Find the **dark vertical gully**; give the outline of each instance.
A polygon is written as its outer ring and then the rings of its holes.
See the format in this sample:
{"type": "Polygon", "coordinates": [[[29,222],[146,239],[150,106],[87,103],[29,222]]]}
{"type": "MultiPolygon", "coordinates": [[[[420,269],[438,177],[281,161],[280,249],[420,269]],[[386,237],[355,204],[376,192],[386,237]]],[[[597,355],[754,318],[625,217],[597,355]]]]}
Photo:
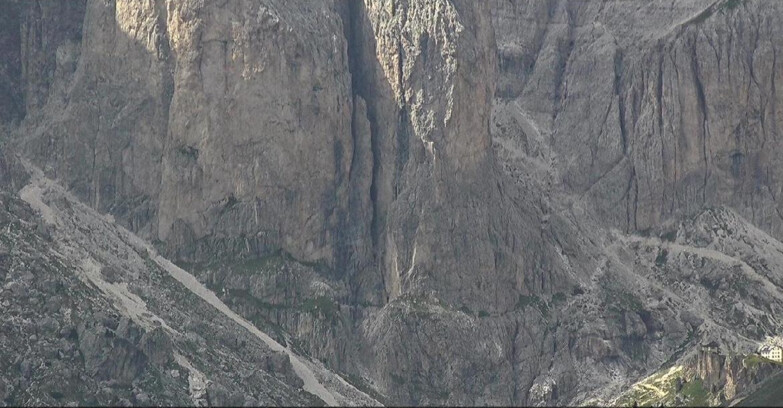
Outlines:
{"type": "MultiPolygon", "coordinates": [[[[656,88],[656,93],[655,97],[656,101],[657,132],[661,140],[661,161],[662,171],[665,181],[667,176],[666,145],[663,114],[663,96],[664,74],[664,53],[663,42],[660,40],[656,48],[657,59],[656,88]]],[[[667,184],[664,180],[662,184],[661,214],[665,213],[665,206],[667,194],[667,184]]]]}
{"type": "MultiPolygon", "coordinates": [[[[375,54],[369,47],[375,46],[363,34],[366,17],[363,2],[351,0],[336,0],[335,5],[343,23],[343,33],[346,40],[348,62],[353,100],[361,97],[366,103],[367,119],[370,125],[370,154],[372,158],[371,178],[369,195],[370,203],[370,220],[358,219],[351,216],[355,209],[363,208],[367,192],[359,190],[356,183],[367,169],[359,169],[362,152],[356,146],[362,146],[361,139],[363,135],[359,134],[356,125],[361,118],[356,118],[357,112],[353,108],[351,132],[353,148],[348,178],[349,188],[349,205],[347,214],[341,214],[335,257],[337,268],[342,268],[347,272],[354,271],[366,262],[379,262],[382,257],[380,252],[382,247],[381,243],[385,210],[379,200],[379,185],[382,144],[379,134],[375,93],[372,86],[374,61],[366,61],[366,56],[375,54]],[[365,233],[369,233],[369,254],[353,254],[357,243],[366,241],[365,233]],[[350,259],[357,256],[367,255],[370,259],[350,259]]],[[[351,297],[357,300],[360,288],[352,279],[350,283],[351,297]]],[[[382,274],[380,274],[381,285],[385,287],[382,274]]]]}
{"type": "Polygon", "coordinates": [[[619,122],[623,155],[627,154],[627,131],[625,122],[626,114],[626,110],[624,96],[622,90],[623,52],[617,48],[614,55],[614,92],[618,100],[619,122]]]}
{"type": "Polygon", "coordinates": [[[706,203],[706,193],[709,174],[709,164],[707,152],[708,126],[707,127],[708,116],[704,89],[701,78],[696,47],[697,39],[693,37],[691,51],[691,69],[697,96],[698,106],[701,114],[702,152],[705,167],[702,190],[702,203],[706,203]]]}
{"type": "Polygon", "coordinates": [[[567,26],[567,44],[560,43],[558,49],[558,58],[554,81],[554,101],[552,113],[552,121],[554,122],[556,119],[563,101],[567,95],[564,85],[565,76],[569,61],[575,45],[575,27],[577,23],[577,12],[572,7],[573,2],[566,3],[566,11],[568,23],[567,26]]]}

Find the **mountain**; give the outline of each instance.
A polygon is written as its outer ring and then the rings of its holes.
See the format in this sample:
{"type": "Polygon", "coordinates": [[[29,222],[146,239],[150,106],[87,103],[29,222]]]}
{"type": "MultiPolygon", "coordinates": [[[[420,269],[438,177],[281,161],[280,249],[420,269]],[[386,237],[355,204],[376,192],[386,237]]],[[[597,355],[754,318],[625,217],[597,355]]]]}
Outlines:
{"type": "Polygon", "coordinates": [[[783,231],[776,197],[781,193],[778,90],[781,4],[763,0],[614,1],[306,0],[128,0],[4,1],[0,1],[0,151],[2,303],[10,311],[3,316],[0,400],[13,404],[422,405],[523,405],[668,403],[731,403],[774,382],[778,366],[750,356],[759,342],[782,331],[777,311],[783,310],[783,231]],[[706,355],[702,345],[714,343],[720,351],[706,355]],[[672,383],[672,391],[643,393],[672,383]]]}

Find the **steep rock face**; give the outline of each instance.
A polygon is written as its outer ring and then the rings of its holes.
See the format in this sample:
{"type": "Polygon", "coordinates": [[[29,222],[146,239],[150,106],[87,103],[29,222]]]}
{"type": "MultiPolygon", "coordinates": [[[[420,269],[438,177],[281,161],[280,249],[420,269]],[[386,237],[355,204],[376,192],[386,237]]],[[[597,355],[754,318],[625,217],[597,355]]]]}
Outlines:
{"type": "MultiPolygon", "coordinates": [[[[82,19],[77,6],[69,6],[66,21],[49,29],[62,37],[61,43],[22,42],[24,74],[32,113],[22,128],[21,144],[28,155],[93,207],[113,214],[133,229],[162,242],[181,260],[202,260],[216,254],[258,257],[280,249],[303,261],[323,262],[339,274],[350,273],[353,297],[382,304],[404,293],[434,291],[450,302],[480,305],[492,294],[495,310],[513,308],[518,291],[542,290],[551,293],[559,281],[538,265],[546,262],[539,237],[529,246],[519,244],[535,238],[539,215],[533,204],[516,205],[496,169],[488,127],[496,66],[489,6],[439,1],[403,2],[394,5],[367,3],[330,4],[236,2],[209,4],[160,1],[87,1],[82,19]],[[348,49],[344,33],[355,40],[348,49]],[[345,20],[332,18],[341,9],[345,20]]],[[[29,3],[19,15],[40,16],[21,20],[20,31],[36,33],[37,22],[55,12],[29,3]]]]}
{"type": "Polygon", "coordinates": [[[753,361],[758,357],[738,356],[726,356],[711,352],[702,351],[694,358],[693,367],[694,375],[702,381],[705,390],[717,396],[722,401],[729,401],[753,389],[758,383],[780,371],[780,367],[772,363],[764,361],[753,361]]]}
{"type": "Polygon", "coordinates": [[[535,200],[518,200],[517,190],[498,169],[491,149],[489,126],[497,57],[488,48],[495,44],[489,5],[438,1],[414,1],[389,4],[366,1],[343,3],[350,57],[354,91],[359,108],[355,113],[354,139],[371,141],[373,176],[370,188],[372,215],[369,227],[387,301],[408,292],[423,295],[433,291],[448,302],[487,307],[487,293],[495,300],[492,309],[507,310],[516,302],[516,293],[534,290],[544,293],[553,293],[562,265],[543,272],[534,265],[551,255],[542,243],[551,237],[540,237],[540,210],[535,200]],[[367,118],[359,117],[366,109],[367,118]]]}
{"type": "Polygon", "coordinates": [[[0,188],[8,189],[10,191],[16,191],[22,187],[27,181],[27,175],[19,162],[18,158],[13,153],[9,152],[7,148],[0,146],[0,188]]]}
{"type": "Polygon", "coordinates": [[[333,248],[338,209],[348,205],[343,179],[350,171],[353,146],[350,137],[351,115],[350,80],[341,26],[326,2],[249,2],[208,3],[210,4],[171,2],[171,25],[172,49],[177,58],[168,134],[163,155],[158,237],[185,251],[184,256],[199,256],[193,249],[207,253],[258,255],[281,247],[299,260],[333,263],[333,248]]]}
{"type": "Polygon", "coordinates": [[[0,102],[0,119],[4,122],[20,120],[27,113],[33,114],[46,103],[50,89],[57,76],[63,74],[55,68],[66,63],[66,54],[71,53],[81,40],[82,22],[85,10],[85,0],[80,0],[69,2],[35,1],[26,2],[6,1],[0,6],[2,27],[0,33],[0,49],[5,57],[0,65],[0,87],[2,98],[0,102]]]}
{"type": "MultiPolygon", "coordinates": [[[[352,152],[350,136],[351,102],[344,41],[327,4],[238,2],[216,3],[149,1],[89,2],[84,17],[84,39],[81,46],[58,47],[55,79],[63,77],[62,86],[52,91],[42,121],[28,121],[27,148],[48,170],[96,208],[121,216],[127,224],[151,237],[167,241],[170,250],[182,258],[207,257],[214,253],[256,255],[281,248],[304,260],[331,262],[336,209],[346,201],[340,185],[341,174],[348,174],[352,152]]],[[[28,72],[31,82],[39,81],[42,73],[28,72]]]]}
{"type": "MultiPolygon", "coordinates": [[[[142,2],[94,0],[86,3],[81,47],[60,46],[46,104],[22,126],[20,144],[31,157],[92,207],[108,212],[148,238],[160,240],[179,260],[200,261],[214,256],[257,257],[281,250],[300,261],[321,263],[336,277],[347,274],[348,300],[380,306],[406,295],[433,295],[451,308],[514,313],[519,293],[549,293],[572,286],[556,257],[541,240],[535,204],[515,205],[516,191],[501,180],[492,156],[488,125],[496,67],[493,32],[487,3],[412,1],[392,5],[375,2],[340,4],[302,2],[142,2]],[[333,13],[343,12],[343,27],[333,13]]],[[[413,313],[387,319],[393,309],[380,314],[371,309],[356,327],[362,340],[352,346],[368,359],[345,364],[362,367],[391,391],[397,388],[390,378],[402,367],[415,367],[416,375],[393,398],[410,402],[418,382],[439,372],[438,364],[472,352],[473,340],[435,357],[405,352],[403,365],[390,364],[404,349],[396,333],[419,337],[423,330],[380,331],[385,322],[401,329],[419,318],[413,313]]],[[[496,391],[484,388],[496,366],[516,370],[506,359],[516,346],[502,347],[482,368],[482,375],[468,391],[454,394],[452,401],[481,401],[496,391]]],[[[458,388],[473,376],[470,369],[486,352],[457,367],[447,381],[433,385],[429,401],[443,401],[442,390],[458,388]]],[[[501,317],[483,337],[483,344],[518,343],[515,318],[501,317]]],[[[459,315],[446,318],[447,330],[423,335],[441,336],[432,344],[446,345],[462,328],[459,315]]],[[[526,398],[506,382],[498,402],[526,398]]],[[[533,369],[522,380],[529,383],[536,374],[533,369]]],[[[41,79],[31,70],[31,82],[41,79]]],[[[346,347],[344,338],[333,348],[346,347]]]]}
{"type": "MultiPolygon", "coordinates": [[[[497,234],[500,203],[491,198],[500,198],[490,149],[488,123],[496,56],[487,47],[494,41],[487,5],[481,3],[434,1],[407,1],[391,3],[369,1],[341,3],[348,43],[356,105],[353,134],[369,150],[373,161],[363,168],[371,170],[370,201],[363,211],[371,217],[360,229],[369,232],[372,256],[368,265],[357,264],[358,276],[353,291],[372,294],[368,301],[388,305],[377,312],[370,310],[365,316],[359,333],[365,338],[355,370],[368,374],[392,400],[415,403],[483,401],[497,390],[496,401],[508,401],[509,381],[499,384],[495,390],[483,389],[484,380],[458,392],[459,384],[466,384],[467,367],[478,368],[481,379],[506,359],[505,353],[484,351],[457,365],[453,356],[473,348],[473,342],[454,342],[454,333],[465,329],[470,319],[438,306],[421,316],[410,302],[423,301],[425,311],[439,302],[492,310],[512,308],[522,284],[521,272],[515,279],[508,269],[495,268],[495,257],[489,236],[497,234]],[[440,320],[437,331],[419,323],[433,317],[440,320]],[[483,365],[473,365],[485,357],[483,365]]],[[[507,342],[506,322],[500,323],[482,338],[487,342],[507,342]]]]}
{"type": "Polygon", "coordinates": [[[68,55],[77,51],[82,34],[82,20],[85,12],[86,0],[80,0],[69,2],[54,2],[42,0],[43,1],[17,2],[20,6],[20,48],[21,76],[24,88],[25,110],[31,113],[40,108],[47,102],[50,89],[59,74],[58,68],[76,62],[68,55]]]}
{"type": "Polygon", "coordinates": [[[485,181],[494,177],[489,145],[488,120],[495,68],[494,54],[486,48],[494,42],[487,6],[444,1],[412,1],[393,4],[370,2],[349,5],[352,21],[352,51],[356,92],[366,104],[374,156],[373,183],[371,187],[374,209],[370,228],[388,301],[409,291],[436,290],[452,300],[476,301],[477,294],[466,292],[471,284],[457,282],[481,279],[506,288],[499,279],[493,279],[492,254],[484,228],[491,224],[492,200],[481,201],[485,196],[498,196],[497,187],[485,181]],[[455,237],[475,238],[472,245],[454,241],[455,237]]]}
{"type": "MultiPolygon", "coordinates": [[[[157,52],[165,42],[165,9],[152,2],[110,2],[90,1],[80,18],[74,17],[83,27],[83,42],[64,45],[57,49],[55,73],[48,98],[39,115],[29,117],[23,126],[25,150],[51,175],[56,177],[93,207],[119,215],[134,228],[147,230],[156,212],[155,204],[160,184],[160,162],[168,118],[168,103],[172,88],[168,52],[157,52]]],[[[42,80],[33,75],[28,81],[37,82],[42,80]]]]}
{"type": "Polygon", "coordinates": [[[692,214],[707,205],[730,205],[753,222],[779,237],[781,224],[775,199],[781,190],[776,159],[778,125],[781,113],[777,87],[781,74],[776,62],[779,51],[780,25],[776,23],[780,4],[761,1],[723,1],[651,2],[633,10],[621,3],[555,1],[525,4],[497,2],[494,11],[502,69],[499,93],[504,100],[517,101],[541,128],[558,157],[556,168],[566,190],[595,207],[610,225],[641,231],[673,215],[692,214]]]}
{"type": "Polygon", "coordinates": [[[6,1],[0,4],[0,52],[4,57],[0,65],[0,111],[0,122],[4,123],[21,117],[23,113],[23,100],[21,86],[21,50],[19,8],[17,2],[6,1]]]}
{"type": "MultiPolygon", "coordinates": [[[[779,190],[776,133],[780,113],[775,83],[781,79],[777,65],[780,5],[761,1],[693,1],[683,2],[646,2],[634,8],[623,2],[556,1],[544,2],[495,2],[492,9],[498,44],[500,74],[492,120],[493,144],[506,172],[531,191],[539,191],[556,212],[597,214],[596,223],[629,231],[661,234],[662,242],[651,247],[625,243],[636,254],[621,265],[604,264],[593,276],[601,279],[597,295],[605,299],[610,313],[588,311],[581,320],[590,322],[569,349],[578,354],[599,356],[597,372],[579,376],[599,385],[596,396],[613,387],[604,375],[615,370],[608,361],[623,360],[621,371],[630,379],[689,349],[696,338],[717,337],[746,353],[747,343],[779,330],[779,322],[767,319],[778,303],[779,276],[769,267],[778,256],[766,243],[776,242],[751,226],[755,224],[780,239],[776,199],[779,190]],[[666,230],[665,221],[700,214],[677,233],[666,230]],[[668,305],[659,287],[682,300],[668,305]],[[741,216],[725,209],[701,212],[704,207],[732,206],[741,216]],[[665,243],[676,238],[678,245],[693,246],[695,253],[665,243]],[[628,309],[613,315],[613,309],[628,309]],[[645,325],[636,324],[635,314],[645,325]]],[[[635,236],[633,241],[644,242],[648,239],[635,236]]]]}
{"type": "Polygon", "coordinates": [[[302,338],[317,333],[337,337],[305,343],[320,357],[339,357],[346,370],[369,377],[391,400],[409,403],[562,402],[574,397],[579,380],[600,368],[575,375],[574,366],[587,367],[594,352],[603,362],[626,355],[617,343],[642,332],[639,316],[628,312],[624,327],[578,328],[595,335],[584,340],[570,332],[572,320],[560,315],[556,295],[575,294],[580,305],[593,297],[577,293],[597,264],[595,243],[578,234],[574,220],[550,212],[534,190],[522,191],[498,169],[490,144],[489,122],[497,61],[488,3],[433,1],[339,3],[333,12],[327,5],[292,2],[202,4],[194,2],[88,2],[81,51],[64,53],[42,115],[28,118],[22,143],[28,153],[95,209],[112,212],[134,229],[163,242],[179,259],[198,261],[211,256],[256,257],[280,249],[298,260],[326,263],[325,273],[344,277],[348,292],[335,291],[350,317],[338,331],[315,319],[284,313],[279,322],[302,338]],[[319,16],[341,14],[343,26],[319,16]]]}
{"type": "MultiPolygon", "coordinates": [[[[733,212],[703,213],[678,242],[602,231],[606,225],[641,231],[669,216],[720,203],[735,205],[749,218],[772,213],[753,182],[774,179],[774,170],[748,170],[754,152],[774,152],[774,141],[753,141],[757,127],[774,135],[772,116],[743,122],[725,117],[775,110],[771,60],[760,38],[775,37],[775,27],[752,1],[649,2],[634,10],[621,1],[478,2],[437,0],[308,2],[304,1],[87,1],[84,15],[57,29],[73,40],[53,46],[31,40],[17,71],[1,68],[13,77],[29,61],[20,95],[33,95],[28,103],[1,104],[29,109],[18,141],[28,155],[88,203],[157,242],[181,262],[216,262],[203,275],[232,307],[260,326],[270,320],[287,330],[311,354],[351,374],[363,376],[395,404],[550,404],[585,400],[599,389],[603,396],[694,346],[694,336],[716,336],[733,346],[774,331],[781,325],[761,317],[779,307],[776,244],[764,245],[765,256],[754,256],[735,238],[722,242],[712,224],[745,225],[733,212]],[[726,167],[721,158],[730,146],[721,125],[743,123],[739,140],[749,146],[726,167]],[[270,256],[287,260],[283,267],[247,266],[270,256]],[[753,203],[744,206],[740,192],[752,186],[753,203]],[[751,89],[745,94],[723,94],[722,83],[733,89],[751,89]],[[761,26],[758,44],[750,27],[761,26]],[[84,33],[81,45],[70,33],[84,33]]],[[[228,403],[234,399],[216,384],[212,392],[228,403]]],[[[19,28],[25,32],[36,25],[20,17],[19,28]]],[[[0,178],[12,167],[0,163],[0,178]]]]}

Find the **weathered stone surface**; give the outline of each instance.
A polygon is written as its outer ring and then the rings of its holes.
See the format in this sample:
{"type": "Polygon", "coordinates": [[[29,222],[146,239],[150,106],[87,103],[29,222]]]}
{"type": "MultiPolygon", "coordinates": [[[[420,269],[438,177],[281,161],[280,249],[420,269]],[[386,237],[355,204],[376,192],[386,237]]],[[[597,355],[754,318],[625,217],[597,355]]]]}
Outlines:
{"type": "MultiPolygon", "coordinates": [[[[281,404],[314,405],[320,401],[316,396],[302,391],[303,381],[289,363],[280,362],[279,370],[269,371],[265,363],[270,354],[275,354],[265,342],[188,290],[138,249],[139,241],[117,227],[113,220],[97,213],[58,188],[41,193],[29,185],[20,193],[0,189],[0,211],[11,221],[0,229],[0,243],[11,249],[3,264],[3,284],[0,295],[3,311],[0,322],[0,380],[14,387],[7,390],[3,405],[66,405],[74,403],[97,405],[118,405],[128,402],[153,405],[188,405],[205,403],[207,385],[212,381],[220,383],[230,396],[229,405],[242,404],[248,396],[261,405],[281,404]],[[125,272],[115,275],[116,281],[108,282],[101,273],[101,265],[112,265],[125,272]],[[44,238],[36,225],[43,214],[47,223],[57,224],[50,237],[44,238]],[[35,210],[26,205],[17,194],[31,201],[35,210]]],[[[342,401],[373,401],[353,390],[352,399],[342,401]]],[[[334,374],[315,365],[315,369],[335,383],[334,374]]]]}
{"type": "MultiPolygon", "coordinates": [[[[756,0],[649,1],[635,8],[621,1],[303,1],[88,0],[81,2],[5,2],[2,6],[0,87],[0,117],[16,136],[10,142],[89,205],[158,244],[166,255],[196,269],[225,302],[256,325],[285,330],[274,335],[280,342],[292,341],[333,368],[363,379],[396,404],[557,404],[614,396],[623,387],[712,336],[734,350],[781,327],[764,317],[780,307],[779,242],[748,226],[754,223],[780,239],[777,163],[779,4],[756,0]],[[610,228],[650,235],[625,235],[610,228]]],[[[132,382],[171,362],[173,350],[186,350],[158,329],[140,331],[131,321],[95,314],[94,321],[55,329],[42,320],[37,345],[56,332],[76,339],[88,373],[99,378],[105,404],[172,402],[132,382]],[[134,385],[133,392],[112,391],[108,380],[134,385]]],[[[135,284],[129,290],[178,322],[189,347],[248,353],[247,339],[198,318],[211,315],[170,306],[186,297],[181,291],[147,280],[150,251],[116,253],[98,274],[109,285],[135,284]]],[[[252,355],[252,363],[283,383],[273,397],[247,391],[269,379],[242,368],[238,379],[227,375],[240,362],[208,355],[220,382],[197,392],[219,404],[278,403],[277,397],[303,402],[288,391],[303,385],[282,355],[252,355]]],[[[61,288],[17,263],[30,257],[11,247],[3,259],[4,300],[55,313],[73,306],[71,297],[49,301],[61,288]]],[[[26,215],[37,229],[28,233],[53,245],[76,236],[87,252],[105,254],[111,246],[90,237],[110,235],[102,223],[51,225],[8,199],[2,226],[26,215]]],[[[8,153],[0,153],[0,188],[15,192],[27,182],[8,153]]],[[[35,380],[40,360],[16,361],[35,380]]],[[[186,382],[184,374],[166,381],[186,382]]]]}
{"type": "MultiPolygon", "coordinates": [[[[21,71],[21,42],[20,37],[21,33],[20,26],[20,7],[17,1],[5,1],[0,6],[0,53],[4,56],[0,64],[0,122],[9,122],[15,119],[20,119],[24,113],[21,71]]],[[[4,131],[4,124],[0,129],[0,138],[5,138],[4,131]]]]}
{"type": "MultiPolygon", "coordinates": [[[[82,18],[68,18],[69,24],[85,25],[82,46],[58,47],[56,62],[27,75],[32,82],[54,83],[41,120],[28,120],[27,150],[93,207],[119,215],[125,223],[169,244],[171,252],[188,259],[204,258],[216,253],[259,256],[281,247],[302,260],[332,262],[337,210],[347,205],[342,178],[349,173],[352,158],[350,81],[342,29],[327,3],[291,2],[243,2],[213,3],[150,1],[89,2],[82,18]]],[[[54,58],[46,54],[29,63],[54,58]]],[[[24,19],[22,30],[34,24],[24,19]]],[[[30,48],[43,54],[51,50],[30,48]]],[[[71,29],[54,27],[65,33],[71,29]]]]}
{"type": "MultiPolygon", "coordinates": [[[[344,41],[339,23],[326,2],[241,2],[207,3],[202,6],[179,2],[171,18],[177,23],[171,25],[172,51],[178,58],[174,77],[175,87],[169,119],[169,132],[163,157],[158,237],[175,245],[192,242],[205,252],[258,256],[280,248],[305,261],[322,261],[332,265],[334,238],[338,209],[345,206],[346,197],[339,179],[348,173],[352,157],[350,84],[344,41]]],[[[199,257],[186,249],[184,256],[199,257]]]]}
{"type": "Polygon", "coordinates": [[[0,379],[0,401],[4,401],[6,398],[8,394],[8,387],[6,384],[4,379],[0,379]]]}
{"type": "Polygon", "coordinates": [[[159,327],[145,333],[140,340],[140,349],[152,364],[164,365],[172,359],[173,359],[173,345],[170,337],[163,328],[159,327]]]}
{"type": "Polygon", "coordinates": [[[654,1],[633,9],[622,3],[550,1],[526,3],[498,2],[493,10],[501,59],[501,81],[497,93],[502,99],[515,101],[549,137],[558,157],[555,166],[564,189],[595,207],[608,224],[630,230],[644,230],[674,216],[694,214],[704,207],[728,204],[752,221],[778,237],[781,227],[776,198],[780,189],[776,137],[781,116],[776,85],[782,72],[776,68],[780,33],[778,2],[753,1],[693,1],[674,4],[654,1]]]}
{"type": "Polygon", "coordinates": [[[245,398],[242,394],[232,393],[219,383],[211,383],[207,390],[210,406],[226,407],[233,406],[240,406],[245,402],[245,398]]]}
{"type": "Polygon", "coordinates": [[[15,191],[21,188],[27,182],[28,176],[26,172],[20,163],[18,157],[11,152],[0,143],[0,187],[11,191],[15,191]]]}
{"type": "MultiPolygon", "coordinates": [[[[114,213],[134,228],[148,230],[158,208],[150,199],[157,198],[160,186],[161,161],[168,120],[168,107],[173,90],[172,61],[165,36],[166,10],[161,2],[118,2],[88,1],[81,16],[73,16],[73,24],[78,23],[81,42],[66,43],[51,52],[57,54],[47,59],[54,63],[49,95],[39,113],[28,119],[23,127],[25,149],[47,172],[61,180],[86,202],[96,208],[114,213]]],[[[36,83],[47,80],[34,77],[29,80],[36,83]]]]}

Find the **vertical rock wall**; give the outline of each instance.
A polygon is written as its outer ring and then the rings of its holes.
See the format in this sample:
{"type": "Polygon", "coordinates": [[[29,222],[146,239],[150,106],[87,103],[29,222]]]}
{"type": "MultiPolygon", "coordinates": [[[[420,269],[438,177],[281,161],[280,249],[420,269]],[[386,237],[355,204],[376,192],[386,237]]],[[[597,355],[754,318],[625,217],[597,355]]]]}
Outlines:
{"type": "Polygon", "coordinates": [[[20,20],[19,16],[20,8],[17,2],[6,1],[0,4],[0,52],[4,56],[0,64],[0,122],[9,122],[15,119],[17,120],[23,116],[24,109],[21,85],[21,59],[20,20]]]}
{"type": "Polygon", "coordinates": [[[172,49],[177,59],[167,138],[164,148],[157,236],[171,244],[184,258],[203,259],[214,254],[256,256],[280,249],[303,261],[319,261],[333,266],[338,210],[347,206],[346,178],[350,171],[353,148],[351,136],[352,103],[345,42],[339,22],[327,2],[233,2],[224,3],[171,2],[170,26],[172,49]]]}
{"type": "Polygon", "coordinates": [[[752,0],[691,1],[672,4],[662,1],[648,2],[635,10],[622,3],[563,1],[529,3],[497,2],[493,8],[502,72],[497,93],[502,101],[516,101],[540,127],[557,154],[556,167],[565,190],[596,209],[609,225],[630,230],[644,230],[672,217],[694,214],[702,208],[719,205],[731,205],[753,222],[779,237],[781,225],[777,201],[780,190],[777,156],[781,112],[777,87],[782,77],[778,64],[780,29],[778,3],[752,0]]]}

